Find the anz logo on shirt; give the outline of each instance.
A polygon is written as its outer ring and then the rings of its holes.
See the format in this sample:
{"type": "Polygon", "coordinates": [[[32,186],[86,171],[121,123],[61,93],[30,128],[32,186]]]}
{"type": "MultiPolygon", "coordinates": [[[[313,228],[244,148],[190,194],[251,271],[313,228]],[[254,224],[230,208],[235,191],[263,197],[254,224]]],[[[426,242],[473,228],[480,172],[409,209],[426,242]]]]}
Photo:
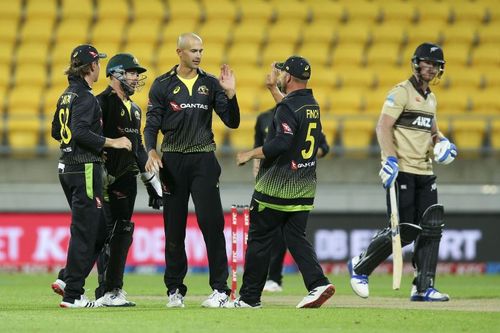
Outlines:
{"type": "Polygon", "coordinates": [[[413,126],[421,127],[429,129],[432,127],[432,117],[418,116],[412,123],[413,126]]]}

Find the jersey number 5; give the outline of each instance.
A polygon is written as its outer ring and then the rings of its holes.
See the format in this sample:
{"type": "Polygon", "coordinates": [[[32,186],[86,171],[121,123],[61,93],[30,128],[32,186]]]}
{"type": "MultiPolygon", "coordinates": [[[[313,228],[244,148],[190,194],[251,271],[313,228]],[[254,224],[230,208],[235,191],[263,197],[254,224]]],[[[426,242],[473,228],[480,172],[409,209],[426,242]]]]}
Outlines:
{"type": "Polygon", "coordinates": [[[313,122],[309,124],[306,139],[305,141],[310,143],[309,149],[303,149],[301,152],[302,156],[304,159],[308,159],[312,156],[314,149],[315,143],[315,139],[313,135],[311,135],[312,130],[316,128],[317,128],[317,123],[313,122]]]}
{"type": "Polygon", "coordinates": [[[68,125],[69,117],[69,111],[68,107],[63,109],[59,109],[59,119],[61,126],[60,133],[63,143],[67,144],[71,141],[72,135],[71,131],[68,125]]]}

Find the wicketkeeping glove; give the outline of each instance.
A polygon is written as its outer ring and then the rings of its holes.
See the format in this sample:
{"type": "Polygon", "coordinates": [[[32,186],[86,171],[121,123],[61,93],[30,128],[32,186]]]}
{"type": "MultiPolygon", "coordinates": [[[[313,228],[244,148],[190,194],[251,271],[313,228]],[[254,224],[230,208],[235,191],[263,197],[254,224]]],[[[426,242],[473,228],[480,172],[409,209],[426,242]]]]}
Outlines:
{"type": "Polygon", "coordinates": [[[162,192],[161,184],[158,178],[154,173],[145,172],[141,174],[141,179],[146,187],[147,191],[149,195],[149,200],[148,205],[154,209],[159,209],[163,205],[162,192]]]}
{"type": "Polygon", "coordinates": [[[394,183],[397,177],[399,170],[398,161],[396,157],[394,156],[389,156],[386,160],[379,173],[379,175],[381,178],[383,185],[383,187],[387,189],[388,188],[394,183]]]}
{"type": "Polygon", "coordinates": [[[434,149],[434,159],[437,163],[446,165],[454,161],[457,155],[457,147],[446,138],[441,138],[439,142],[435,144],[434,149]]]}

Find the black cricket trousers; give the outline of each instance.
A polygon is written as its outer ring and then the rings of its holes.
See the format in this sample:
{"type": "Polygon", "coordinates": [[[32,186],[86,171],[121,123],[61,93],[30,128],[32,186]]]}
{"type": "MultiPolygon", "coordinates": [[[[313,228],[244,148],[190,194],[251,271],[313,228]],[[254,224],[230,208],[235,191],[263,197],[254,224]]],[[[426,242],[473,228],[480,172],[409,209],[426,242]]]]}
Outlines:
{"type": "Polygon", "coordinates": [[[228,265],[224,232],[224,218],[219,189],[220,166],[213,152],[191,153],[186,154],[165,152],[162,157],[163,168],[161,178],[164,185],[163,210],[165,237],[165,254],[166,268],[164,276],[164,281],[169,294],[178,289],[182,295],[186,294],[187,288],[183,281],[188,269],[188,265],[185,247],[185,240],[189,198],[191,194],[195,209],[197,220],[205,242],[209,266],[209,284],[213,290],[229,293],[229,289],[227,285],[228,271],[228,265]]]}
{"type": "Polygon", "coordinates": [[[260,302],[262,292],[268,271],[272,246],[278,228],[282,229],[286,244],[303,277],[304,283],[308,291],[330,283],[324,274],[311,243],[306,239],[305,234],[309,211],[285,212],[263,207],[252,198],[250,209],[250,224],[242,287],[239,294],[241,299],[245,302],[252,305],[260,302]]]}
{"type": "Polygon", "coordinates": [[[103,245],[106,235],[106,227],[102,207],[103,202],[102,189],[102,165],[98,163],[87,163],[74,165],[59,165],[59,179],[71,210],[72,217],[70,229],[70,238],[66,264],[64,272],[64,279],[66,283],[65,292],[63,300],[71,302],[84,294],[85,279],[89,274],[103,245]]]}

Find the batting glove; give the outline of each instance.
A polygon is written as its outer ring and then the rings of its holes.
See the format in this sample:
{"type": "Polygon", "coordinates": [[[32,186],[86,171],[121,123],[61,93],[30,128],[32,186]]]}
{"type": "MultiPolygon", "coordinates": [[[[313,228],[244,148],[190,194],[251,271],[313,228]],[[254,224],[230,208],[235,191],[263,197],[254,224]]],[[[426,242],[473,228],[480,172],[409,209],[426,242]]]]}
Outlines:
{"type": "Polygon", "coordinates": [[[435,144],[434,149],[434,159],[437,163],[447,165],[454,161],[458,153],[456,146],[452,143],[446,138],[442,138],[439,142],[435,144]]]}
{"type": "Polygon", "coordinates": [[[141,179],[146,187],[149,196],[149,200],[148,205],[154,209],[159,209],[163,205],[162,192],[161,184],[158,178],[154,173],[145,172],[141,174],[141,179]]]}
{"type": "Polygon", "coordinates": [[[386,160],[379,173],[379,175],[381,178],[383,185],[383,187],[387,189],[393,185],[397,177],[399,171],[398,160],[397,158],[393,156],[389,156],[386,160]]]}

